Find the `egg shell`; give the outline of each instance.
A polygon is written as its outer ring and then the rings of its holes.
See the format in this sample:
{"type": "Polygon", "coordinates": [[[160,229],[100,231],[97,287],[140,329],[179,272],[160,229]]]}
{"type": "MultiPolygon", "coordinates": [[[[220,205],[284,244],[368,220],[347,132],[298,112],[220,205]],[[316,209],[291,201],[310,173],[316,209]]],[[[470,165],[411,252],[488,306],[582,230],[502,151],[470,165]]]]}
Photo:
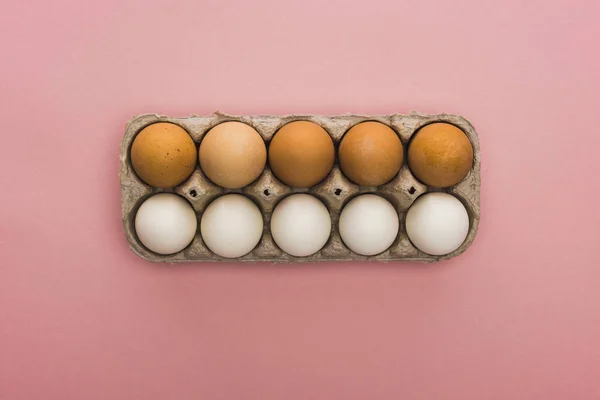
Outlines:
{"type": "Polygon", "coordinates": [[[382,253],[390,247],[396,238],[398,234],[400,224],[398,215],[391,203],[382,197],[372,194],[365,194],[352,199],[341,211],[339,222],[339,227],[340,235],[344,243],[354,252],[363,255],[370,256],[382,253]]]}
{"type": "Polygon", "coordinates": [[[368,121],[354,125],[344,136],[338,150],[340,166],[344,174],[355,183],[362,186],[379,186],[390,181],[399,171],[403,161],[403,146],[396,132],[387,125],[374,121],[368,121]]]}
{"type": "Polygon", "coordinates": [[[214,127],[204,136],[199,149],[199,160],[202,170],[211,181],[220,186],[232,189],[243,187],[254,181],[262,172],[266,163],[267,152],[264,141],[255,129],[248,125],[237,121],[227,121],[214,127]]]}
{"type": "Polygon", "coordinates": [[[137,211],[135,219],[135,228],[137,236],[146,248],[156,253],[164,255],[176,253],[187,247],[193,239],[197,229],[197,217],[191,205],[181,196],[169,193],[161,193],[152,196],[144,201],[137,211]]]}
{"type": "Polygon", "coordinates": [[[275,208],[271,218],[270,228],[272,236],[276,244],[285,252],[296,257],[305,257],[313,254],[320,250],[326,243],[331,233],[331,218],[325,205],[319,199],[307,194],[296,194],[284,198],[275,208]]]}
{"type": "Polygon", "coordinates": [[[131,161],[134,169],[139,178],[150,185],[159,188],[168,188],[176,186],[183,182],[193,173],[196,163],[196,146],[189,134],[181,127],[172,123],[158,122],[143,128],[136,136],[131,147],[131,161]]]}
{"type": "Polygon", "coordinates": [[[239,194],[227,194],[216,199],[207,207],[202,216],[200,225],[202,238],[210,250],[221,257],[230,258],[242,257],[251,251],[257,245],[261,238],[263,230],[263,220],[261,212],[251,200],[239,194]]]}
{"type": "Polygon", "coordinates": [[[411,170],[418,179],[429,186],[438,187],[447,187],[455,185],[464,179],[473,166],[473,146],[463,131],[454,125],[446,123],[433,123],[423,127],[416,132],[409,145],[408,152],[408,163],[411,170]]]}
{"type": "Polygon", "coordinates": [[[420,196],[412,205],[408,211],[405,223],[408,236],[412,243],[420,250],[428,254],[439,256],[448,254],[459,248],[466,239],[469,229],[469,216],[463,204],[455,197],[448,193],[432,192],[420,196]]]}
{"type": "Polygon", "coordinates": [[[324,179],[330,172],[334,163],[335,153],[333,142],[327,131],[320,126],[310,121],[295,121],[285,125],[276,133],[269,146],[269,164],[275,175],[283,182],[293,187],[306,188],[315,185],[324,179]]]}

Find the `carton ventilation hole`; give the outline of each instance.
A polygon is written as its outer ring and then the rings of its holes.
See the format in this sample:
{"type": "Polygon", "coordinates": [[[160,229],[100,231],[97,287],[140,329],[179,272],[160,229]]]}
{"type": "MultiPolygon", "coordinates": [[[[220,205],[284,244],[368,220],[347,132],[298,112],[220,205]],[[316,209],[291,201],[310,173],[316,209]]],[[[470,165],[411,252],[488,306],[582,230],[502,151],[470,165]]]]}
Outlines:
{"type": "Polygon", "coordinates": [[[267,189],[266,188],[263,192],[264,196],[268,197],[269,195],[270,197],[270,191],[267,189]]]}
{"type": "Polygon", "coordinates": [[[193,190],[190,190],[189,195],[193,198],[197,197],[197,195],[198,195],[196,190],[195,189],[191,189],[193,190]]]}
{"type": "Polygon", "coordinates": [[[342,192],[342,189],[338,188],[336,188],[334,192],[335,196],[340,196],[342,192]]]}
{"type": "Polygon", "coordinates": [[[416,191],[417,190],[413,187],[410,187],[409,191],[408,189],[409,194],[411,194],[411,195],[415,193],[416,191]]]}

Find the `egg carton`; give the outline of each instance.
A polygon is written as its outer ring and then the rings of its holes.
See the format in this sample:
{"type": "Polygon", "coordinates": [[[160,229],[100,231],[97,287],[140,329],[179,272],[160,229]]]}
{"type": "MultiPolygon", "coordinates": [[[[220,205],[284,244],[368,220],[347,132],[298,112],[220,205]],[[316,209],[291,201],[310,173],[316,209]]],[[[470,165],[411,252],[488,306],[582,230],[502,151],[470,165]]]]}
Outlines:
{"type": "Polygon", "coordinates": [[[446,114],[428,115],[419,113],[383,115],[379,116],[357,115],[321,116],[317,115],[255,116],[238,116],[216,113],[212,115],[179,118],[150,114],[137,116],[128,123],[121,145],[120,156],[120,180],[122,191],[122,217],[125,234],[132,250],[143,259],[153,262],[274,262],[278,263],[348,261],[356,260],[433,262],[454,257],[464,252],[474,240],[480,219],[480,162],[481,156],[478,136],[471,123],[461,116],[446,114]],[[332,138],[336,148],[336,162],[330,174],[320,183],[308,189],[290,187],[278,180],[267,165],[257,180],[242,189],[228,189],[217,186],[204,175],[198,163],[190,178],[178,186],[168,189],[155,188],[141,181],[134,171],[131,163],[130,149],[136,134],[148,125],[158,122],[169,122],[179,125],[187,131],[198,146],[204,136],[212,127],[227,121],[239,121],[254,127],[265,141],[267,145],[279,128],[288,123],[296,120],[307,120],[318,124],[324,128],[332,138]],[[209,250],[202,239],[199,228],[191,244],[180,252],[169,255],[160,255],[145,248],[136,236],[134,222],[137,209],[150,196],[161,192],[176,193],[187,199],[196,212],[199,222],[205,209],[211,201],[224,194],[237,193],[250,198],[261,210],[264,222],[263,236],[257,246],[248,255],[232,259],[220,257],[209,250]],[[471,141],[474,152],[473,167],[465,178],[455,186],[443,189],[428,187],[415,178],[408,167],[406,153],[411,136],[420,128],[434,122],[446,122],[461,128],[471,141]],[[337,149],[343,135],[353,126],[363,121],[376,121],[386,124],[396,131],[402,142],[405,153],[403,164],[398,174],[388,183],[378,187],[361,187],[351,182],[341,173],[337,158],[337,149]],[[441,191],[453,194],[465,205],[470,221],[469,231],[465,241],[456,251],[443,256],[433,256],[419,251],[410,241],[407,235],[404,222],[407,210],[419,196],[431,191],[441,191]],[[295,193],[309,193],[325,203],[330,213],[332,224],[332,231],[327,243],[319,252],[307,257],[293,257],[277,247],[270,233],[270,222],[271,214],[278,202],[285,197],[295,193]],[[398,213],[400,220],[400,231],[393,244],[385,252],[372,256],[365,256],[354,253],[344,245],[338,230],[339,215],[344,205],[353,198],[364,193],[378,194],[390,201],[398,213]]]}

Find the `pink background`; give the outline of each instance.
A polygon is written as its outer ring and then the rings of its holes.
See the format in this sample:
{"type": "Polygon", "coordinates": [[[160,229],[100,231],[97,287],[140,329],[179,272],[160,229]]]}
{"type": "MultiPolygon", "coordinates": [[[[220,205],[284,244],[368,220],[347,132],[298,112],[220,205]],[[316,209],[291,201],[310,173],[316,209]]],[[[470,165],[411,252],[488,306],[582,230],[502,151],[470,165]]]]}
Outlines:
{"type": "Polygon", "coordinates": [[[0,399],[600,399],[600,228],[598,161],[600,113],[599,1],[506,1],[188,1],[34,1],[3,1],[0,16],[0,115],[2,119],[0,173],[0,399]],[[181,116],[217,111],[232,113],[334,113],[449,112],[465,115],[478,128],[483,152],[482,218],[478,237],[464,256],[435,265],[349,263],[325,265],[191,265],[170,267],[145,263],[129,250],[121,228],[118,149],[126,122],[137,113],[153,112],[181,116]]]}

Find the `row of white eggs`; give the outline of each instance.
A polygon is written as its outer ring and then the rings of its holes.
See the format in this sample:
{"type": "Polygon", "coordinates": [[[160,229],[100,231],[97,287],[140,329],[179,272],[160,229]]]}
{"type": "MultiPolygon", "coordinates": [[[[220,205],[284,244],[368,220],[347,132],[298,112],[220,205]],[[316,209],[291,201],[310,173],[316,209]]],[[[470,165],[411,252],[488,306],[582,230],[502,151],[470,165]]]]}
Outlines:
{"type": "MultiPolygon", "coordinates": [[[[261,239],[263,232],[263,218],[259,208],[249,199],[239,194],[227,194],[211,202],[202,215],[200,223],[200,233],[206,245],[213,253],[226,258],[242,257],[252,251],[261,239]]],[[[445,255],[459,248],[466,238],[469,228],[469,217],[464,205],[454,196],[439,191],[421,195],[409,209],[405,221],[407,233],[411,241],[419,250],[432,255],[445,255]]],[[[283,199],[276,207],[271,216],[270,229],[274,242],[285,252],[296,257],[306,257],[319,251],[328,241],[331,231],[331,218],[326,206],[318,199],[308,194],[294,194],[283,199]]],[[[160,254],[171,254],[181,251],[190,244],[196,233],[198,226],[196,214],[189,202],[180,196],[169,193],[161,193],[148,198],[140,207],[135,218],[135,227],[138,238],[147,249],[160,254]]],[[[360,255],[371,256],[381,253],[390,247],[398,235],[400,225],[399,216],[391,203],[382,197],[372,194],[363,194],[353,199],[342,209],[338,225],[341,239],[350,250],[360,255]]]]}

